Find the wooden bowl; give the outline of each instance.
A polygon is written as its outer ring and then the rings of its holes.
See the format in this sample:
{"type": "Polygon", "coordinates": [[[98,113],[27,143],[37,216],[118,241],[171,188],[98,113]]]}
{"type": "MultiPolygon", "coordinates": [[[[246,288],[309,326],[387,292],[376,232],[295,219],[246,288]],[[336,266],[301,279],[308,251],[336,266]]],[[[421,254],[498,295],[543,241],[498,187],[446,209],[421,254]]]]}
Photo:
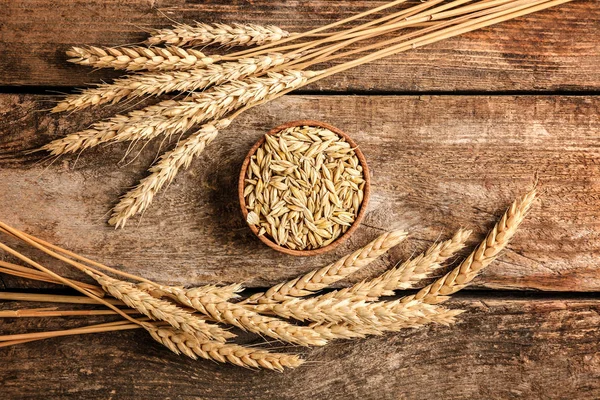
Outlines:
{"type": "MultiPolygon", "coordinates": [[[[258,236],[258,229],[253,225],[249,225],[250,229],[263,243],[272,248],[283,253],[296,256],[309,256],[322,254],[332,250],[350,237],[359,226],[365,215],[370,195],[370,176],[368,166],[364,155],[356,143],[345,133],[339,129],[333,126],[323,122],[311,120],[299,120],[286,123],[275,128],[267,133],[269,135],[274,135],[283,130],[291,127],[302,126],[310,126],[326,128],[342,137],[355,149],[355,153],[363,169],[363,173],[365,181],[363,201],[362,201],[359,212],[355,220],[348,230],[337,239],[328,245],[317,249],[307,250],[295,250],[283,247],[268,238],[264,235],[258,236]]],[[[251,158],[257,150],[265,141],[265,136],[263,136],[253,146],[244,160],[239,177],[238,188],[239,196],[239,200],[244,220],[247,220],[248,212],[243,194],[245,186],[245,177],[251,158]]]]}

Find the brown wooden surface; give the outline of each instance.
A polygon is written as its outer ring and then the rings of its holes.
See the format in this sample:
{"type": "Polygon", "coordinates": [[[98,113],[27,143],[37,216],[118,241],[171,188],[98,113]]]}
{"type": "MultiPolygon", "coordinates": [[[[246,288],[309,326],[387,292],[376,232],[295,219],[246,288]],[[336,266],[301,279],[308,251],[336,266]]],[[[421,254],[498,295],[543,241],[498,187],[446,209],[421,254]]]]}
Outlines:
{"type": "Polygon", "coordinates": [[[47,109],[56,98],[30,95],[1,95],[0,100],[0,131],[5,132],[0,141],[0,219],[62,246],[159,281],[193,285],[209,282],[244,282],[250,286],[263,286],[281,281],[331,261],[376,237],[383,229],[406,228],[412,238],[364,273],[351,278],[355,281],[390,265],[463,227],[474,229],[478,240],[505,208],[538,177],[544,194],[512,246],[477,282],[477,287],[535,289],[558,291],[599,291],[598,265],[600,261],[600,193],[598,140],[600,105],[598,97],[480,96],[433,97],[289,96],[246,113],[222,134],[164,193],[158,196],[144,217],[117,231],[106,224],[106,214],[120,194],[142,177],[158,151],[160,140],[153,142],[130,163],[137,151],[119,167],[126,145],[107,146],[50,162],[22,152],[86,126],[91,121],[110,112],[93,110],[67,115],[50,115],[39,110],[47,109]],[[309,117],[328,121],[351,135],[365,153],[372,171],[372,197],[365,220],[354,236],[333,252],[323,256],[301,259],[279,253],[258,242],[243,220],[237,200],[237,175],[248,149],[264,132],[284,121],[309,117]]]}
{"type": "MultiPolygon", "coordinates": [[[[170,353],[140,331],[54,339],[1,350],[0,381],[3,398],[38,399],[41,392],[46,398],[109,399],[204,399],[225,398],[248,399],[479,399],[596,399],[600,397],[600,353],[597,348],[600,337],[600,301],[588,299],[533,299],[459,296],[450,306],[468,310],[454,327],[434,326],[351,342],[339,341],[318,349],[296,349],[308,359],[307,365],[283,374],[253,371],[183,358],[170,353]]],[[[40,323],[32,319],[6,320],[4,331],[41,330],[40,323]]],[[[78,324],[72,320],[55,320],[55,327],[78,324]]]]}
{"type": "MultiPolygon", "coordinates": [[[[313,90],[344,91],[451,91],[596,90],[600,88],[600,77],[597,67],[600,63],[600,10],[596,0],[580,0],[463,36],[351,70],[339,76],[330,78],[308,88],[313,90]]],[[[291,31],[300,31],[332,22],[384,3],[380,1],[355,1],[307,0],[276,2],[265,0],[241,1],[220,0],[200,1],[170,0],[106,0],[100,1],[0,0],[2,14],[0,23],[0,85],[77,86],[100,81],[115,74],[68,65],[64,53],[69,46],[83,44],[108,45],[113,46],[134,43],[145,39],[144,29],[170,25],[169,18],[180,21],[275,23],[291,31]]]]}
{"type": "MultiPolygon", "coordinates": [[[[291,95],[242,115],[157,199],[143,217],[118,232],[106,225],[109,210],[120,194],[139,180],[162,148],[158,140],[121,161],[127,145],[111,145],[52,161],[26,152],[120,110],[113,106],[60,116],[45,112],[58,100],[47,91],[108,79],[117,75],[66,64],[64,50],[75,44],[118,45],[142,40],[145,27],[170,25],[168,19],[276,23],[290,30],[308,29],[378,5],[384,1],[264,1],[104,0],[100,1],[0,0],[0,100],[0,219],[47,240],[119,268],[159,281],[188,285],[236,282],[258,289],[321,266],[361,246],[388,228],[406,228],[411,234],[410,239],[352,278],[352,282],[371,276],[463,227],[475,230],[471,245],[481,238],[507,205],[538,177],[542,196],[510,247],[467,290],[455,296],[449,307],[467,309],[453,328],[435,326],[356,341],[339,341],[318,349],[283,348],[306,356],[308,364],[283,374],[253,371],[175,356],[139,331],[55,339],[0,349],[0,399],[158,399],[237,398],[260,399],[600,399],[600,144],[600,8],[597,0],[577,0],[569,4],[380,61],[319,82],[307,90],[339,92],[337,96],[291,95]],[[252,235],[242,218],[237,199],[236,181],[242,161],[251,145],[269,129],[292,119],[321,119],[349,133],[361,147],[372,170],[372,197],[365,220],[354,236],[331,254],[307,258],[288,257],[265,246],[252,235]],[[448,92],[442,96],[427,96],[433,92],[448,92]]],[[[0,319],[0,334],[58,329],[84,324],[84,319],[0,319]]],[[[35,284],[0,274],[0,290],[64,293],[54,285],[35,284]]],[[[7,240],[51,268],[71,276],[77,275],[33,250],[7,240]]],[[[0,309],[48,306],[0,301],[0,309]]],[[[0,259],[15,261],[1,252],[0,259]]]]}

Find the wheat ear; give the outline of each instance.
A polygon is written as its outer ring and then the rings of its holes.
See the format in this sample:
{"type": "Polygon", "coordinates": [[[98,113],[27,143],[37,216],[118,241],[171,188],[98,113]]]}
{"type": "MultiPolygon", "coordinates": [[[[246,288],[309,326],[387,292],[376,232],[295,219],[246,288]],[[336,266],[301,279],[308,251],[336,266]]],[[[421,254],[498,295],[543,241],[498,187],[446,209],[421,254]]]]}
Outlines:
{"type": "Polygon", "coordinates": [[[356,296],[372,301],[383,296],[393,296],[395,290],[400,290],[412,288],[416,284],[430,276],[440,269],[443,263],[449,258],[464,247],[466,241],[472,232],[468,230],[459,229],[451,239],[440,243],[434,244],[423,253],[403,263],[399,266],[391,269],[379,276],[371,280],[358,283],[351,287],[342,289],[336,292],[326,294],[332,297],[339,298],[344,298],[356,296]]]}
{"type": "Polygon", "coordinates": [[[194,26],[183,24],[176,24],[171,28],[154,30],[151,34],[151,37],[147,39],[146,43],[152,45],[164,44],[180,46],[210,45],[215,44],[225,46],[243,46],[261,45],[272,42],[277,41],[290,36],[290,33],[272,25],[264,26],[253,24],[234,24],[232,25],[220,24],[211,25],[203,23],[198,23],[194,26]]]}
{"type": "Polygon", "coordinates": [[[215,138],[220,130],[225,128],[232,122],[228,119],[224,119],[212,124],[205,124],[200,129],[178,144],[176,148],[163,154],[157,162],[149,169],[150,175],[142,179],[137,186],[125,194],[114,208],[109,223],[117,228],[124,227],[128,219],[134,215],[143,211],[149,206],[157,192],[166,184],[173,180],[180,168],[188,168],[194,157],[202,152],[215,138]]]}
{"type": "Polygon", "coordinates": [[[217,55],[207,56],[200,51],[192,49],[184,49],[173,46],[166,48],[148,48],[136,46],[130,47],[104,47],[89,46],[85,47],[73,47],[65,53],[71,57],[68,61],[76,64],[98,68],[111,68],[121,70],[135,71],[146,70],[152,71],[167,70],[183,70],[204,67],[222,59],[217,55]]]}
{"type": "Polygon", "coordinates": [[[447,300],[449,295],[461,290],[471,281],[487,266],[495,260],[500,251],[504,249],[514,235],[530,209],[536,197],[536,188],[516,200],[512,204],[478,247],[457,267],[431,284],[422,289],[415,295],[406,297],[402,300],[407,302],[415,299],[426,303],[435,304],[441,303],[447,300]]]}
{"type": "Polygon", "coordinates": [[[276,353],[272,353],[262,349],[245,347],[240,345],[227,343],[213,342],[204,342],[184,332],[177,331],[172,328],[164,328],[162,327],[149,330],[152,337],[158,342],[162,344],[177,354],[183,354],[193,359],[202,358],[249,368],[261,368],[282,371],[286,368],[294,368],[299,366],[304,362],[296,355],[276,353]]]}
{"type": "Polygon", "coordinates": [[[228,300],[238,298],[241,291],[243,291],[243,286],[239,284],[233,284],[225,286],[207,285],[191,288],[187,288],[172,286],[162,285],[154,283],[148,283],[144,282],[136,285],[138,289],[148,292],[151,295],[158,298],[167,297],[171,298],[183,304],[193,308],[192,306],[183,302],[182,299],[198,299],[204,296],[209,295],[216,296],[223,300],[228,300]]]}
{"type": "Polygon", "coordinates": [[[357,324],[349,322],[334,323],[322,322],[317,322],[310,325],[312,329],[321,334],[322,337],[330,340],[337,339],[344,339],[363,338],[369,335],[381,335],[387,332],[396,332],[404,329],[413,328],[417,328],[427,324],[434,323],[447,326],[455,323],[455,317],[459,315],[465,311],[463,310],[448,309],[440,306],[433,306],[425,303],[415,302],[419,305],[413,303],[405,309],[401,313],[397,313],[394,319],[381,319],[374,323],[365,323],[357,324]]]}
{"type": "Polygon", "coordinates": [[[344,257],[335,262],[317,270],[312,271],[293,280],[281,283],[271,288],[265,292],[256,294],[248,298],[244,303],[268,303],[279,302],[294,297],[300,297],[309,295],[345,278],[370,263],[393,247],[400,243],[407,237],[407,232],[400,230],[385,233],[367,245],[351,254],[344,257]]]}
{"type": "Polygon", "coordinates": [[[223,84],[230,81],[243,79],[256,74],[261,74],[290,60],[296,56],[285,56],[280,53],[273,53],[252,58],[243,58],[236,62],[230,62],[209,65],[204,68],[193,69],[186,71],[172,71],[153,73],[145,73],[133,75],[124,78],[116,79],[112,84],[102,84],[95,88],[87,89],[81,93],[68,96],[53,108],[51,112],[58,112],[82,109],[107,103],[114,104],[125,98],[133,98],[150,95],[157,96],[164,93],[177,92],[189,92],[204,89],[210,86],[223,84]]]}
{"type": "Polygon", "coordinates": [[[170,135],[183,133],[195,125],[224,116],[228,113],[244,106],[249,107],[277,97],[283,92],[295,89],[305,84],[308,78],[315,76],[318,72],[289,70],[281,73],[269,73],[267,77],[252,78],[242,81],[236,81],[213,87],[201,93],[197,93],[191,96],[192,100],[181,101],[167,100],[140,110],[134,110],[125,115],[118,115],[107,120],[96,123],[89,129],[75,133],[49,143],[41,148],[56,156],[79,151],[112,141],[126,141],[149,140],[161,134],[170,135]]]}
{"type": "Polygon", "coordinates": [[[189,312],[184,310],[169,302],[155,298],[146,292],[137,288],[133,283],[118,280],[104,275],[97,274],[88,270],[86,272],[98,282],[107,293],[116,298],[124,302],[126,305],[139,311],[143,314],[153,319],[164,321],[176,328],[205,340],[214,339],[212,340],[223,341],[236,336],[215,325],[206,323],[205,321],[189,312]]]}
{"type": "Polygon", "coordinates": [[[254,311],[267,314],[273,314],[285,318],[291,318],[301,321],[309,321],[334,323],[371,324],[376,326],[385,321],[395,321],[410,313],[413,308],[420,309],[419,302],[415,301],[407,306],[399,301],[388,301],[366,302],[360,297],[351,297],[340,299],[331,296],[323,295],[309,298],[292,298],[279,303],[250,305],[245,305],[245,307],[254,311]]]}

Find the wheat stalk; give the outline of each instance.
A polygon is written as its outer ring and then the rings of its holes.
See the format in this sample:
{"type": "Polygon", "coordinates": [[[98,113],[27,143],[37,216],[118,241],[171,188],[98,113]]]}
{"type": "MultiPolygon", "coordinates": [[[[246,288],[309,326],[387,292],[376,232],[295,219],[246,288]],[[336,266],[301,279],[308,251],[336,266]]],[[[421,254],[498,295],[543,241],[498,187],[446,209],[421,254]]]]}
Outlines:
{"type": "Polygon", "coordinates": [[[439,270],[444,262],[454,254],[465,246],[466,241],[472,232],[468,230],[459,229],[452,238],[446,241],[432,245],[427,251],[403,263],[398,267],[392,268],[381,275],[371,280],[358,283],[351,287],[342,289],[327,295],[338,298],[343,298],[357,296],[371,301],[383,296],[393,296],[395,290],[409,289],[422,280],[439,270]]]}
{"type": "Polygon", "coordinates": [[[426,303],[435,304],[441,303],[447,300],[449,295],[454,293],[463,288],[470,282],[487,266],[495,260],[500,251],[504,249],[514,235],[536,199],[536,188],[514,201],[484,240],[461,264],[451,271],[431,284],[422,289],[415,295],[406,297],[402,300],[407,302],[415,299],[426,303]]]}
{"type": "Polygon", "coordinates": [[[200,357],[208,360],[212,360],[224,363],[230,363],[241,367],[260,368],[282,371],[286,368],[294,368],[299,366],[304,362],[296,355],[276,353],[271,353],[262,349],[246,347],[235,344],[215,342],[203,342],[192,336],[183,332],[179,332],[171,328],[160,327],[150,331],[151,336],[157,341],[167,347],[173,352],[177,354],[183,354],[193,359],[200,357]]]}
{"type": "Polygon", "coordinates": [[[148,48],[136,46],[130,47],[104,47],[88,46],[86,47],[73,47],[65,53],[72,58],[67,61],[77,64],[99,68],[109,68],[132,71],[148,70],[152,71],[163,70],[181,70],[204,67],[222,59],[217,55],[207,56],[200,51],[192,49],[184,49],[173,46],[166,48],[148,48]]]}
{"type": "Polygon", "coordinates": [[[254,24],[235,24],[231,25],[223,24],[217,24],[211,25],[203,23],[198,23],[194,26],[186,24],[176,24],[172,28],[160,29],[151,32],[151,36],[147,39],[146,43],[152,45],[165,44],[179,46],[192,46],[201,45],[242,46],[262,45],[289,37],[290,33],[274,25],[263,26],[254,24]]]}
{"type": "Polygon", "coordinates": [[[431,306],[424,303],[420,303],[421,306],[412,306],[406,309],[405,312],[396,315],[394,319],[383,319],[371,324],[366,323],[358,324],[347,322],[336,323],[322,322],[316,322],[310,325],[311,328],[320,333],[322,337],[329,340],[338,339],[348,339],[363,338],[369,335],[381,335],[387,332],[396,332],[404,329],[417,328],[427,324],[434,323],[448,326],[454,323],[457,316],[464,312],[464,310],[447,309],[441,306],[429,307],[420,307],[423,305],[431,306]]]}
{"type": "Polygon", "coordinates": [[[238,304],[230,303],[215,296],[208,295],[201,298],[190,299],[182,304],[190,305],[195,309],[211,317],[218,322],[229,324],[250,332],[280,340],[289,343],[307,346],[324,346],[327,342],[316,332],[308,327],[293,325],[288,322],[277,318],[261,315],[253,311],[249,310],[238,304]]]}
{"type": "Polygon", "coordinates": [[[256,294],[248,298],[244,303],[268,303],[279,302],[294,297],[300,297],[309,295],[345,278],[370,263],[396,245],[403,241],[407,236],[407,232],[400,230],[386,232],[370,243],[362,248],[320,269],[312,271],[293,280],[281,283],[271,288],[265,292],[256,294]]]}
{"type": "Polygon", "coordinates": [[[394,301],[388,301],[366,302],[361,296],[348,297],[341,299],[326,295],[307,298],[291,298],[278,303],[250,305],[245,305],[246,308],[261,313],[273,314],[288,319],[292,318],[299,321],[308,321],[334,323],[346,323],[358,325],[364,324],[377,326],[383,321],[395,321],[411,315],[413,309],[421,310],[420,302],[402,303],[398,300],[394,301]]]}
{"type": "Polygon", "coordinates": [[[105,291],[114,297],[124,302],[126,305],[139,311],[143,314],[153,319],[167,322],[174,327],[190,334],[206,340],[211,339],[224,342],[227,339],[236,336],[215,325],[209,324],[200,318],[184,310],[169,302],[155,298],[146,292],[137,288],[134,284],[109,277],[105,275],[101,275],[88,270],[87,274],[94,278],[102,287],[105,291]]]}
{"type": "Polygon", "coordinates": [[[176,134],[183,133],[195,125],[209,120],[224,117],[227,113],[245,106],[251,107],[273,99],[285,92],[302,86],[310,77],[315,76],[316,72],[288,70],[281,73],[269,73],[267,77],[251,78],[241,81],[236,81],[213,87],[204,92],[191,95],[192,100],[181,101],[167,100],[140,110],[134,110],[125,115],[118,115],[95,124],[89,129],[72,134],[43,146],[41,150],[49,151],[52,155],[60,155],[79,151],[112,141],[126,141],[149,140],[161,134],[169,136],[176,134]]]}
{"type": "Polygon", "coordinates": [[[154,297],[160,298],[163,297],[169,297],[189,307],[195,308],[192,305],[187,303],[188,300],[199,299],[204,296],[209,295],[216,296],[223,300],[228,300],[240,297],[239,294],[243,289],[242,284],[233,284],[225,286],[207,285],[191,288],[187,288],[163,285],[152,283],[143,282],[136,285],[138,289],[145,291],[154,297]]]}
{"type": "Polygon", "coordinates": [[[194,157],[202,152],[208,144],[212,142],[220,130],[226,127],[232,122],[228,119],[223,119],[213,124],[205,124],[200,129],[178,144],[176,148],[162,155],[155,165],[149,169],[150,175],[142,179],[137,186],[125,194],[114,208],[109,224],[119,227],[124,227],[128,219],[134,215],[142,212],[149,206],[157,192],[166,184],[173,180],[180,168],[188,168],[194,157]]]}
{"type": "Polygon", "coordinates": [[[280,53],[271,53],[266,55],[252,58],[243,58],[236,62],[229,62],[218,64],[211,64],[205,67],[183,71],[169,71],[165,72],[136,74],[124,78],[116,79],[112,84],[102,84],[95,88],[87,89],[81,93],[68,96],[53,108],[51,112],[57,112],[77,110],[108,103],[114,104],[125,98],[133,98],[150,95],[155,96],[172,92],[189,92],[204,89],[208,87],[246,78],[253,75],[263,73],[273,68],[284,64],[298,55],[287,56],[280,53]]]}

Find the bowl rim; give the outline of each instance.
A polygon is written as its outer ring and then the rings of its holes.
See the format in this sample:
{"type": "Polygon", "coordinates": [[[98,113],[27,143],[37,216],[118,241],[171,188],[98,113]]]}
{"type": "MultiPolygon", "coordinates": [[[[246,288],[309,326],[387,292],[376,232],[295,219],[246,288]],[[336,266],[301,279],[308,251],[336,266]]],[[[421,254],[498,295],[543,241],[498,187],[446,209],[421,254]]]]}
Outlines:
{"type": "Polygon", "coordinates": [[[286,254],[297,256],[310,256],[323,254],[332,250],[348,239],[356,230],[364,218],[370,198],[370,172],[364,155],[354,140],[348,135],[340,129],[322,121],[312,120],[295,120],[280,125],[270,130],[266,135],[274,135],[283,130],[291,127],[302,126],[313,126],[328,129],[342,137],[355,149],[355,153],[363,169],[363,173],[365,181],[363,200],[360,206],[359,212],[355,220],[348,230],[334,241],[328,245],[317,249],[307,250],[297,250],[291,249],[281,246],[269,239],[264,235],[258,236],[258,229],[253,225],[247,223],[248,210],[246,208],[246,203],[243,195],[245,186],[245,176],[252,156],[265,141],[265,135],[263,135],[252,147],[245,158],[242,165],[238,181],[238,197],[244,220],[253,233],[264,243],[273,249],[286,254]]]}

